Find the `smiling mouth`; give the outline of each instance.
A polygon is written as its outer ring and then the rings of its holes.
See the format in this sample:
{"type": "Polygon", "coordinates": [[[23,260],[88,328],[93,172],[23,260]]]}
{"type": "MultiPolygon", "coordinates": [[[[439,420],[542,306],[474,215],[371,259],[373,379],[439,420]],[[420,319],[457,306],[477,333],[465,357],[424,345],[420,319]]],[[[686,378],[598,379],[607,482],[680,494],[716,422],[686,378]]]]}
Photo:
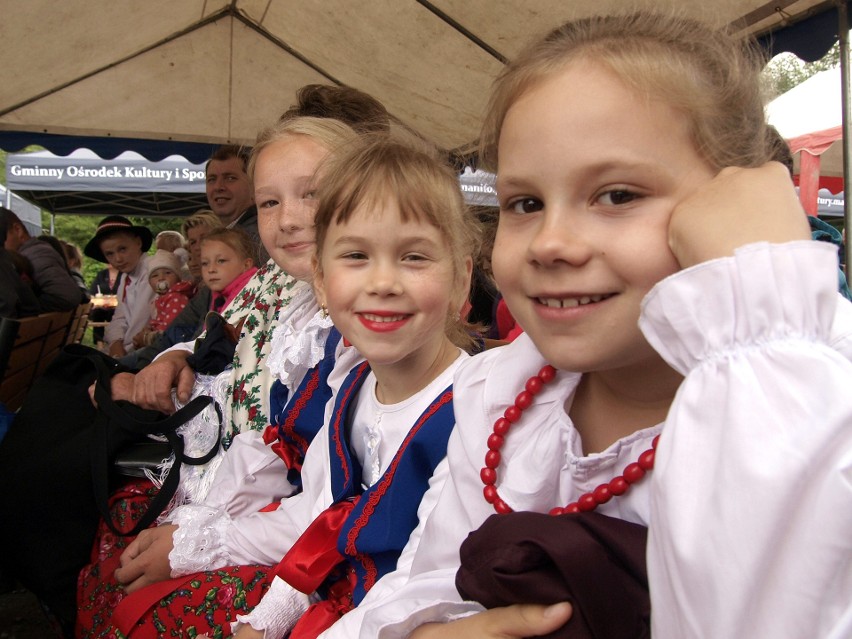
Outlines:
{"type": "Polygon", "coordinates": [[[365,319],[369,321],[380,323],[386,323],[399,322],[404,320],[409,316],[400,314],[401,315],[380,315],[369,313],[362,313],[361,316],[365,319]]]}
{"type": "Polygon", "coordinates": [[[547,298],[539,297],[535,298],[538,303],[549,308],[573,308],[599,302],[611,298],[615,294],[603,294],[601,295],[592,295],[575,297],[561,298],[547,298]]]}

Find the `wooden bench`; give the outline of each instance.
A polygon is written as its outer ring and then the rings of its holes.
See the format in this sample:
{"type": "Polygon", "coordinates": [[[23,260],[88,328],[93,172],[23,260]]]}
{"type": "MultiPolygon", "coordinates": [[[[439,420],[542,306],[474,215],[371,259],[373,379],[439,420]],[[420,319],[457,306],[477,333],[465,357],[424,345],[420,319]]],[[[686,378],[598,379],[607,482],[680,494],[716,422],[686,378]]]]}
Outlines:
{"type": "Polygon", "coordinates": [[[83,337],[89,321],[89,315],[92,308],[92,303],[88,302],[78,306],[78,307],[71,319],[67,333],[66,344],[79,344],[83,337]]]}
{"type": "Polygon", "coordinates": [[[47,313],[33,317],[20,319],[0,318],[0,381],[0,401],[10,411],[16,411],[21,405],[33,382],[58,354],[68,339],[70,325],[76,314],[76,310],[47,313]]]}

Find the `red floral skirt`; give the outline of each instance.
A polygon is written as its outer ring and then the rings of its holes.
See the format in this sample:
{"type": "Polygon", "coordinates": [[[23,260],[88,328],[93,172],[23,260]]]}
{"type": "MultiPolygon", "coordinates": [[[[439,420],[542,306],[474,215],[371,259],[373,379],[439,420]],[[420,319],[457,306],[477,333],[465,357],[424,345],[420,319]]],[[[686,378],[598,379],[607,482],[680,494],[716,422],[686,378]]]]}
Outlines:
{"type": "MultiPolygon", "coordinates": [[[[119,556],[134,538],[117,536],[101,521],[93,550],[91,563],[81,571],[78,581],[78,609],[76,635],[77,639],[124,638],[137,639],[165,637],[193,637],[205,633],[214,638],[231,636],[230,624],[238,614],[247,614],[257,605],[269,586],[271,568],[262,566],[237,566],[188,576],[153,585],[127,595],[114,578],[114,572],[119,566],[119,556]]],[[[113,520],[121,529],[129,529],[144,513],[154,492],[152,484],[146,480],[134,480],[124,485],[111,496],[110,505],[113,520]]]]}

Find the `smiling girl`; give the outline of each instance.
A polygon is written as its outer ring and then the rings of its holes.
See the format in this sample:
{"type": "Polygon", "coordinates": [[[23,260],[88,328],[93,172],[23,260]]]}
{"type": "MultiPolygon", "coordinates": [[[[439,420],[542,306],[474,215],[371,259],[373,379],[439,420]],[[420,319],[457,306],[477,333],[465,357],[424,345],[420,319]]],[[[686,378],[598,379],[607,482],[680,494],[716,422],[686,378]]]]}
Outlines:
{"type": "Polygon", "coordinates": [[[837,295],[835,249],[809,240],[808,226],[784,166],[772,163],[758,82],[758,58],[734,39],[691,20],[648,13],[568,22],[528,48],[497,80],[482,135],[483,159],[497,170],[500,222],[493,254],[494,278],[525,334],[509,345],[463,363],[454,381],[457,427],[448,446],[449,476],[425,525],[418,546],[399,561],[412,569],[396,573],[324,637],[522,637],[653,636],[657,639],[724,637],[844,637],[852,635],[852,582],[850,572],[852,513],[852,419],[849,305],[837,295]],[[615,583],[602,582],[604,571],[622,559],[601,536],[573,534],[600,523],[615,542],[648,526],[646,593],[622,598],[628,577],[640,585],[645,571],[644,536],[632,558],[639,568],[615,583]],[[498,545],[527,521],[527,534],[504,546],[498,545]],[[456,585],[494,610],[461,599],[456,585]],[[612,621],[631,620],[627,632],[612,633],[612,621]],[[525,552],[549,541],[553,554],[525,552]],[[592,605],[583,597],[597,590],[602,596],[592,605]],[[486,529],[463,541],[491,516],[486,529]],[[472,546],[486,551],[471,559],[472,546]]]}
{"type": "Polygon", "coordinates": [[[478,230],[472,217],[466,214],[455,174],[430,154],[386,137],[377,137],[344,150],[328,166],[319,187],[320,204],[316,218],[317,248],[315,285],[318,297],[339,331],[368,361],[352,369],[329,405],[324,426],[308,450],[302,470],[303,492],[283,502],[278,510],[278,535],[294,544],[279,565],[270,591],[252,614],[242,617],[237,637],[281,637],[295,624],[291,637],[313,637],[358,603],[383,575],[394,570],[403,547],[432,502],[420,502],[433,475],[441,475],[447,439],[453,427],[452,374],[467,357],[461,347],[473,343],[458,316],[467,296],[478,230]]]}

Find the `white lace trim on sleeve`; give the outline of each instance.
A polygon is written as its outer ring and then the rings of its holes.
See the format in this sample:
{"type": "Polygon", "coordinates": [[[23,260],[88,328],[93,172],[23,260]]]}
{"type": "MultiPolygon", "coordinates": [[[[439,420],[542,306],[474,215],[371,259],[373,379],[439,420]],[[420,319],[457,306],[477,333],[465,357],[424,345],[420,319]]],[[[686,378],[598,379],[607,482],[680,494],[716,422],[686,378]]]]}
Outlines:
{"type": "Polygon", "coordinates": [[[282,310],[279,325],[273,333],[271,349],[267,361],[267,365],[272,375],[278,378],[293,392],[306,373],[323,358],[326,339],[333,325],[330,317],[322,317],[311,288],[307,287],[298,292],[290,303],[282,310]]]}
{"type": "Polygon", "coordinates": [[[266,639],[284,637],[295,625],[308,608],[311,602],[310,597],[300,592],[281,579],[276,577],[273,581],[271,586],[258,605],[247,615],[237,615],[237,622],[232,623],[232,629],[235,634],[241,624],[247,624],[256,630],[264,631],[266,639]]]}
{"type": "Polygon", "coordinates": [[[231,524],[231,519],[224,511],[201,505],[186,505],[173,511],[170,523],[178,525],[173,536],[173,548],[169,554],[172,578],[208,570],[212,570],[228,565],[230,556],[224,548],[225,532],[231,524]]]}

